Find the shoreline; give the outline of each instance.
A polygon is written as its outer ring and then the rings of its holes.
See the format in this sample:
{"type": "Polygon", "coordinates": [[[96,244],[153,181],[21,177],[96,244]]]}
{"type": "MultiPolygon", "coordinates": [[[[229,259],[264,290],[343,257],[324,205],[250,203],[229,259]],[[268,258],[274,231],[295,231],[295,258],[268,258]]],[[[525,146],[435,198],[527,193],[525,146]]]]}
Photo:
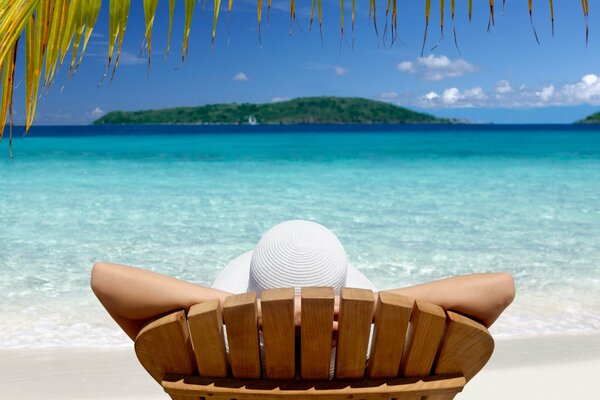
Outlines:
{"type": "MultiPolygon", "coordinates": [[[[35,349],[0,349],[0,391],[3,398],[33,399],[42,397],[46,399],[164,399],[168,398],[138,363],[132,347],[128,348],[61,348],[35,349]]],[[[494,353],[489,363],[467,386],[457,399],[515,399],[526,398],[561,399],[580,396],[594,398],[593,394],[600,394],[600,386],[594,378],[600,371],[600,333],[589,335],[553,336],[497,340],[494,353]],[[571,384],[576,379],[576,388],[571,384]]]]}

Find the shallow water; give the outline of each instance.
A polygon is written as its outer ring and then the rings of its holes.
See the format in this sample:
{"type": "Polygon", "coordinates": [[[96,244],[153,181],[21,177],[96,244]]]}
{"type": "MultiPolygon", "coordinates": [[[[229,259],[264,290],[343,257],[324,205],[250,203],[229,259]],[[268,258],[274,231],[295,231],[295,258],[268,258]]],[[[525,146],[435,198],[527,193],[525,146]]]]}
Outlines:
{"type": "Polygon", "coordinates": [[[114,132],[134,135],[96,136],[100,128],[80,127],[76,128],[40,128],[25,140],[15,140],[15,160],[9,161],[6,140],[0,146],[0,348],[43,346],[102,346],[128,344],[127,339],[107,316],[87,286],[92,263],[103,260],[140,266],[208,285],[228,261],[253,247],[265,230],[283,220],[295,218],[315,220],[334,230],[344,245],[352,262],[381,289],[403,286],[457,274],[487,271],[509,271],[516,277],[518,298],[491,330],[499,338],[600,331],[600,132],[509,127],[487,131],[414,128],[399,131],[329,132],[236,132],[236,128],[210,134],[199,128],[157,127],[119,128],[114,132]]]}

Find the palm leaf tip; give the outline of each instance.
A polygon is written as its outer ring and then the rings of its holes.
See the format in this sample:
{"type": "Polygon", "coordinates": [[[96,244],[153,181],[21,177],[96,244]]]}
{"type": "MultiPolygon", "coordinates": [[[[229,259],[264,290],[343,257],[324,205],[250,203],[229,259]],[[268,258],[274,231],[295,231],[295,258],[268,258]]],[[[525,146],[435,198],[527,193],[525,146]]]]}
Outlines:
{"type": "Polygon", "coordinates": [[[528,0],[528,7],[530,19],[530,23],[532,28],[535,39],[538,44],[540,44],[536,29],[535,28],[533,21],[533,0],[528,0]]]}
{"type": "Polygon", "coordinates": [[[184,29],[184,33],[182,47],[182,60],[183,62],[188,52],[189,36],[191,28],[191,24],[196,2],[196,0],[185,0],[185,12],[184,29]]]}
{"type": "Polygon", "coordinates": [[[425,3],[425,27],[423,40],[421,52],[421,57],[423,57],[427,39],[427,34],[430,16],[431,6],[431,0],[426,0],[425,3]]]}
{"type": "Polygon", "coordinates": [[[221,0],[214,0],[213,22],[213,26],[211,36],[211,41],[213,45],[214,43],[215,38],[216,34],[217,24],[221,3],[221,0]]]}

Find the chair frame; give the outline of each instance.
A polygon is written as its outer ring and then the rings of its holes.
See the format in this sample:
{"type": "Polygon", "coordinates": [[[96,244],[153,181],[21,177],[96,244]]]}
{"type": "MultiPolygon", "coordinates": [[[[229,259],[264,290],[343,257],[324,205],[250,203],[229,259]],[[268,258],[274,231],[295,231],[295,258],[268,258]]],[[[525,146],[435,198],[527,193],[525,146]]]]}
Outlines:
{"type": "Polygon", "coordinates": [[[216,300],[194,305],[187,313],[183,310],[173,312],[149,323],[140,332],[135,341],[135,350],[140,363],[174,400],[215,400],[300,399],[411,399],[449,400],[462,390],[465,384],[487,363],[494,349],[494,342],[486,327],[471,319],[433,304],[419,301],[414,302],[403,296],[388,292],[379,292],[376,297],[371,290],[343,288],[341,292],[337,332],[333,332],[334,312],[334,291],[327,287],[306,287],[301,292],[301,322],[298,330],[294,323],[294,288],[264,290],[262,294],[260,327],[257,297],[255,292],[229,296],[223,306],[216,300]],[[337,338],[334,359],[332,359],[332,338],[337,338]],[[330,380],[330,363],[334,363],[335,375],[330,380]]]}

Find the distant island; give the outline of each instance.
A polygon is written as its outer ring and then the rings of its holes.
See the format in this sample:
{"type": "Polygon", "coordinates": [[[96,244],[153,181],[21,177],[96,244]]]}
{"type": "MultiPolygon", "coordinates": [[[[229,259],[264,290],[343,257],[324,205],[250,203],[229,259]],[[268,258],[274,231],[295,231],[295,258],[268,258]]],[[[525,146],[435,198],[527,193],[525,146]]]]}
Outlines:
{"type": "Polygon", "coordinates": [[[196,107],[181,107],[164,109],[135,111],[131,112],[123,111],[111,111],[93,122],[94,125],[113,124],[296,124],[378,124],[451,123],[456,121],[449,119],[435,117],[429,114],[417,112],[385,102],[359,98],[327,97],[309,97],[261,104],[242,103],[214,104],[196,107]]]}
{"type": "Polygon", "coordinates": [[[583,119],[576,121],[576,123],[581,124],[600,124],[600,112],[599,112],[592,114],[583,119]]]}

